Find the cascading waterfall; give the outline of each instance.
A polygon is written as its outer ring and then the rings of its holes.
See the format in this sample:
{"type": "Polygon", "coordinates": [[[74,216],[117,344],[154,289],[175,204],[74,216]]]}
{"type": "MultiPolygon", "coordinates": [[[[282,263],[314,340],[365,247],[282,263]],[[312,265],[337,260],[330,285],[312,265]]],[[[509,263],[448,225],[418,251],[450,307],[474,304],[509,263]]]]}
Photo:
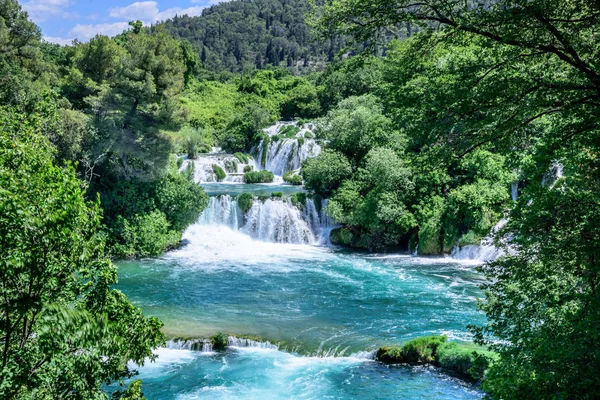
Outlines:
{"type": "Polygon", "coordinates": [[[451,253],[452,258],[460,260],[471,260],[481,262],[492,261],[504,254],[504,250],[497,248],[494,244],[494,237],[498,231],[504,227],[508,221],[507,219],[503,218],[493,227],[489,235],[483,239],[479,245],[466,245],[461,247],[457,246],[454,247],[451,253]]]}
{"type": "MultiPolygon", "coordinates": [[[[493,227],[489,235],[481,241],[480,245],[466,245],[461,247],[455,246],[451,253],[451,257],[455,259],[466,260],[474,260],[480,262],[492,261],[503,255],[507,252],[512,253],[516,251],[515,247],[510,245],[511,236],[504,237],[500,238],[503,249],[497,248],[494,244],[494,238],[499,230],[507,224],[508,220],[503,218],[493,227]]],[[[563,165],[555,159],[550,166],[548,172],[542,176],[542,186],[552,189],[557,182],[564,176],[563,165]]],[[[511,199],[516,202],[519,196],[520,181],[511,183],[511,199]]],[[[530,205],[532,200],[528,200],[530,205]]]]}
{"type": "Polygon", "coordinates": [[[226,176],[223,182],[234,183],[244,183],[244,168],[248,166],[255,168],[254,161],[250,156],[247,163],[242,163],[236,156],[225,154],[209,154],[207,155],[200,155],[195,159],[186,159],[180,167],[180,172],[193,165],[194,169],[194,181],[197,183],[211,183],[218,182],[217,175],[213,169],[213,165],[217,165],[225,172],[226,176]]]}
{"type": "Polygon", "coordinates": [[[252,208],[246,213],[245,219],[245,223],[241,230],[243,232],[254,238],[265,241],[283,243],[313,244],[316,243],[315,236],[304,219],[299,209],[293,205],[289,199],[268,199],[263,202],[259,201],[254,201],[252,208]]]}
{"type": "Polygon", "coordinates": [[[324,236],[331,224],[323,211],[319,214],[312,199],[307,199],[303,212],[293,204],[289,198],[270,198],[263,201],[257,198],[254,199],[251,209],[244,214],[239,206],[236,199],[229,195],[211,196],[208,206],[200,217],[199,224],[204,225],[223,225],[233,230],[240,231],[255,239],[270,242],[300,244],[317,244],[327,242],[324,236]]]}
{"type": "MultiPolygon", "coordinates": [[[[255,157],[254,163],[258,169],[271,171],[278,176],[282,176],[285,172],[290,171],[299,170],[303,161],[309,158],[317,156],[321,151],[321,147],[313,138],[312,130],[313,126],[309,124],[300,127],[294,138],[281,138],[277,140],[270,139],[265,149],[265,141],[263,140],[254,151],[255,157]],[[262,152],[267,152],[264,156],[262,152]],[[264,166],[262,162],[264,157],[264,166]]],[[[297,122],[279,123],[264,130],[265,134],[272,138],[276,137],[283,127],[290,126],[297,126],[297,122]]]]}
{"type": "Polygon", "coordinates": [[[239,207],[236,200],[229,195],[222,195],[220,196],[214,196],[209,198],[209,204],[200,217],[199,223],[203,225],[224,225],[237,231],[243,221],[243,215],[242,211],[239,207]]]}

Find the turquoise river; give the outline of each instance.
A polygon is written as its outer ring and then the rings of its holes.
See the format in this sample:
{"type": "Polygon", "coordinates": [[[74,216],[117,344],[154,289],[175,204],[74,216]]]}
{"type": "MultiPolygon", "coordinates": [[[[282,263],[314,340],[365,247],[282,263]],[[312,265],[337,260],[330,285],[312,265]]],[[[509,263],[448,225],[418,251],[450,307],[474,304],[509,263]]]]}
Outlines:
{"type": "MultiPolygon", "coordinates": [[[[476,387],[434,367],[388,366],[373,361],[373,350],[383,345],[396,345],[415,337],[433,334],[446,334],[450,340],[464,341],[470,339],[466,325],[485,321],[475,307],[481,281],[472,264],[445,258],[425,258],[399,254],[371,254],[345,251],[325,245],[316,231],[305,240],[290,235],[303,229],[315,230],[307,216],[285,199],[255,201],[256,226],[244,228],[244,217],[233,200],[241,185],[207,185],[207,190],[213,197],[205,215],[184,234],[185,246],[158,258],[119,263],[119,287],[147,314],[159,317],[165,323],[164,332],[171,339],[165,348],[157,349],[158,360],[139,369],[144,393],[148,399],[476,399],[484,397],[476,387]],[[232,336],[227,351],[211,351],[192,339],[208,338],[219,331],[232,336]],[[283,238],[296,238],[295,243],[281,243],[283,238]],[[235,339],[252,336],[253,340],[235,339]]],[[[294,192],[290,187],[248,186],[257,196],[274,191],[294,192]]]]}

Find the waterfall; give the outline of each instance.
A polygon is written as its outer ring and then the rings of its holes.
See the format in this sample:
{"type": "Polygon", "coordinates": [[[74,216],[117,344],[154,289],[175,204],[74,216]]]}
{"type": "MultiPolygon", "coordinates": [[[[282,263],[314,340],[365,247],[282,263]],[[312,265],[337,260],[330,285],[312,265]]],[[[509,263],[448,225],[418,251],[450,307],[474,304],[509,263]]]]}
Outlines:
{"type": "Polygon", "coordinates": [[[208,207],[204,211],[200,218],[198,223],[202,225],[221,225],[246,234],[252,238],[267,242],[301,244],[320,244],[327,243],[328,237],[328,230],[332,225],[322,210],[319,214],[312,199],[307,199],[306,204],[302,211],[287,198],[270,198],[263,201],[255,197],[251,209],[244,214],[237,204],[237,199],[229,195],[221,195],[210,198],[208,207]]]}
{"type": "Polygon", "coordinates": [[[210,197],[209,204],[200,217],[199,223],[203,225],[224,225],[236,231],[240,226],[243,219],[242,210],[237,206],[237,201],[228,195],[222,195],[220,196],[210,197]]]}
{"type": "Polygon", "coordinates": [[[288,199],[268,199],[264,202],[258,201],[254,201],[252,208],[246,213],[245,219],[245,223],[241,230],[243,232],[254,238],[265,241],[283,243],[312,244],[316,242],[314,235],[298,208],[292,205],[288,199]]]}
{"type": "Polygon", "coordinates": [[[454,247],[451,253],[451,257],[458,260],[470,260],[482,262],[492,261],[504,254],[504,250],[497,248],[494,244],[494,238],[498,231],[504,227],[508,221],[507,219],[503,218],[493,227],[489,235],[483,239],[479,245],[467,245],[460,247],[458,245],[454,247]]]}
{"type": "Polygon", "coordinates": [[[313,138],[314,135],[312,131],[314,127],[310,124],[306,124],[299,128],[296,122],[286,123],[280,122],[264,130],[265,134],[272,138],[265,147],[264,139],[253,152],[255,156],[254,164],[260,169],[268,170],[281,177],[285,172],[290,171],[299,170],[302,164],[307,158],[316,157],[321,151],[321,147],[313,138]],[[284,127],[290,126],[298,127],[299,129],[294,138],[281,138],[274,140],[284,127]],[[264,156],[265,165],[262,165],[263,156],[263,152],[267,152],[264,156]]]}
{"type": "Polygon", "coordinates": [[[218,181],[217,176],[213,169],[213,165],[217,165],[225,172],[226,176],[221,182],[236,183],[244,183],[244,168],[248,166],[255,168],[254,160],[250,157],[247,163],[242,163],[235,155],[216,153],[212,153],[207,155],[200,155],[195,159],[186,159],[180,167],[180,171],[185,170],[191,163],[194,167],[194,181],[197,183],[212,183],[218,181]]]}
{"type": "Polygon", "coordinates": [[[555,160],[550,167],[549,171],[542,177],[542,186],[549,185],[551,189],[554,184],[558,180],[563,177],[563,165],[559,162],[555,160]]]}
{"type": "Polygon", "coordinates": [[[511,197],[514,202],[515,202],[518,200],[518,196],[519,182],[517,181],[518,182],[513,182],[511,185],[511,197]]]}
{"type": "Polygon", "coordinates": [[[228,336],[227,341],[227,346],[238,347],[246,347],[277,350],[280,348],[278,346],[268,341],[263,342],[244,338],[240,338],[233,336],[228,336]]]}
{"type": "Polygon", "coordinates": [[[173,339],[166,342],[166,348],[170,349],[181,350],[189,350],[205,352],[212,352],[213,350],[212,342],[208,339],[173,339]]]}

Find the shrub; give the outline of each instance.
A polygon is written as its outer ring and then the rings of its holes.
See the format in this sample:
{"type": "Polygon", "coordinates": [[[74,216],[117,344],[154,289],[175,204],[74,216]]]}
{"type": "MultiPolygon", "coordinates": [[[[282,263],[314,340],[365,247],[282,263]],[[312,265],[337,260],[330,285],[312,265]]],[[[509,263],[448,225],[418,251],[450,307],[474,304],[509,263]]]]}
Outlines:
{"type": "Polygon", "coordinates": [[[169,174],[158,182],[155,187],[154,194],[155,203],[158,209],[164,213],[173,230],[182,231],[190,225],[197,221],[202,212],[208,204],[208,197],[202,188],[191,180],[191,177],[184,174],[169,174]]]}
{"type": "Polygon", "coordinates": [[[252,165],[248,165],[244,167],[244,173],[250,172],[254,170],[252,169],[254,169],[252,165]]]}
{"type": "Polygon", "coordinates": [[[458,242],[458,246],[462,246],[475,244],[473,245],[479,245],[482,239],[479,235],[477,235],[472,229],[465,234],[461,236],[458,242]]]}
{"type": "Polygon", "coordinates": [[[406,343],[401,347],[390,347],[377,349],[376,360],[387,364],[409,363],[424,364],[432,364],[455,372],[464,378],[470,379],[481,380],[491,363],[497,356],[492,352],[472,343],[466,343],[446,342],[447,338],[444,334],[443,336],[433,336],[417,338],[406,343]]]}
{"type": "Polygon", "coordinates": [[[266,159],[267,157],[269,144],[271,143],[271,137],[266,135],[263,136],[263,141],[261,159],[261,166],[264,168],[266,164],[266,159]]]}
{"type": "Polygon", "coordinates": [[[226,178],[226,174],[223,169],[219,166],[213,163],[212,168],[216,175],[217,179],[217,181],[221,181],[226,178]]]}
{"type": "Polygon", "coordinates": [[[228,173],[236,173],[238,168],[238,165],[236,161],[234,160],[226,160],[224,164],[225,166],[225,171],[228,173]]]}
{"type": "Polygon", "coordinates": [[[321,196],[328,197],[334,190],[338,188],[343,181],[352,175],[352,168],[349,161],[343,154],[331,150],[325,149],[318,157],[307,159],[303,164],[301,172],[306,187],[321,196]]]}
{"type": "Polygon", "coordinates": [[[243,193],[239,195],[237,200],[238,204],[238,205],[243,212],[246,212],[252,208],[253,202],[253,195],[249,193],[243,193]]]}
{"type": "Polygon", "coordinates": [[[248,172],[244,174],[244,181],[247,183],[269,183],[274,181],[274,175],[271,171],[262,171],[256,171],[248,172]]]}
{"type": "Polygon", "coordinates": [[[301,185],[302,183],[302,177],[294,172],[295,171],[289,171],[283,174],[283,180],[287,183],[294,185],[301,185]]]}
{"type": "Polygon", "coordinates": [[[292,204],[298,208],[303,208],[301,207],[306,206],[306,201],[307,197],[306,193],[300,192],[301,193],[296,193],[291,196],[290,198],[292,202],[292,204]]]}
{"type": "Polygon", "coordinates": [[[298,134],[300,130],[300,126],[290,125],[285,125],[280,129],[278,133],[280,137],[289,138],[293,138],[298,134]]]}
{"type": "Polygon", "coordinates": [[[309,131],[308,131],[304,133],[304,138],[307,139],[313,139],[314,137],[313,133],[309,131]]]}
{"type": "Polygon", "coordinates": [[[247,155],[240,152],[236,152],[234,155],[240,162],[244,164],[248,164],[250,157],[247,155]]]}
{"type": "Polygon", "coordinates": [[[283,193],[281,192],[272,192],[271,195],[271,197],[277,198],[281,198],[283,197],[283,193]]]}
{"type": "Polygon", "coordinates": [[[211,342],[214,350],[222,350],[226,348],[228,343],[228,339],[226,334],[221,333],[217,333],[217,334],[211,337],[211,342]]]}
{"type": "Polygon", "coordinates": [[[304,145],[305,141],[306,140],[302,137],[298,137],[300,138],[297,138],[297,141],[298,147],[302,147],[304,145]]]}
{"type": "Polygon", "coordinates": [[[330,240],[332,244],[336,245],[353,246],[357,246],[358,238],[354,235],[350,229],[346,228],[338,228],[334,229],[330,232],[330,240]]]}
{"type": "Polygon", "coordinates": [[[119,216],[117,221],[119,243],[114,246],[113,251],[117,257],[128,258],[154,256],[160,255],[165,251],[176,246],[179,242],[181,237],[180,233],[172,229],[164,213],[156,210],[148,214],[138,215],[129,220],[119,216]]]}

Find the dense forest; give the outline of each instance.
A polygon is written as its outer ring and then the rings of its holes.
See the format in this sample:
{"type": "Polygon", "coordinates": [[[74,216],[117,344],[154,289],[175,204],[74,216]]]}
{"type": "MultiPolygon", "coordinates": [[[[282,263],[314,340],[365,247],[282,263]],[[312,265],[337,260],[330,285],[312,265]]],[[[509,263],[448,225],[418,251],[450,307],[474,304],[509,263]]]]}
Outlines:
{"type": "MultiPolygon", "coordinates": [[[[595,398],[598,391],[600,307],[600,183],[599,179],[600,85],[599,44],[600,7],[588,1],[502,0],[489,4],[435,0],[421,2],[360,0],[324,1],[311,8],[305,0],[232,1],[208,8],[200,17],[179,16],[150,28],[133,21],[130,29],[113,38],[99,35],[87,42],[62,47],[42,41],[40,32],[15,0],[0,0],[0,351],[0,398],[104,398],[104,384],[133,377],[130,360],[141,364],[164,339],[158,319],[145,317],[122,293],[110,287],[118,278],[112,259],[156,256],[179,246],[183,230],[199,218],[209,198],[193,180],[193,169],[181,169],[182,161],[219,146],[229,153],[250,154],[265,137],[263,129],[278,120],[312,120],[323,151],[303,164],[299,175],[312,197],[329,200],[325,212],[341,227],[331,233],[332,243],[370,251],[416,251],[422,255],[442,255],[455,247],[479,243],[504,219],[495,233],[496,245],[505,249],[504,256],[479,268],[486,279],[479,307],[487,315],[487,325],[470,327],[478,343],[489,347],[496,355],[486,360],[487,372],[477,377],[492,398],[595,398]],[[383,56],[364,43],[381,43],[382,36],[387,42],[383,56]]],[[[136,383],[114,397],[136,398],[140,386],[136,383]]]]}
{"type": "Polygon", "coordinates": [[[267,66],[284,66],[297,73],[305,73],[324,68],[325,62],[333,60],[344,44],[342,37],[332,37],[317,41],[306,19],[311,8],[309,0],[260,0],[256,1],[244,0],[223,3],[204,10],[201,16],[191,17],[186,15],[177,16],[158,25],[163,26],[175,37],[189,42],[198,55],[203,68],[216,72],[226,71],[237,72],[263,68],[267,66]]]}

